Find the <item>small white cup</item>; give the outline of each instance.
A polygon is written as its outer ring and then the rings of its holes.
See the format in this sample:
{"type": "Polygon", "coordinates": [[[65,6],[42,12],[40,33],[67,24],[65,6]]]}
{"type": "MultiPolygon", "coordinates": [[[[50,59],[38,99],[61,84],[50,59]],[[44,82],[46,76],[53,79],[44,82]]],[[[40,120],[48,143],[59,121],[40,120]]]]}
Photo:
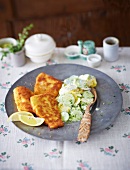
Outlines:
{"type": "Polygon", "coordinates": [[[91,54],[87,56],[87,61],[89,66],[92,67],[96,67],[100,66],[102,58],[100,55],[96,54],[91,54]]]}
{"type": "Polygon", "coordinates": [[[108,37],[104,39],[103,42],[103,49],[104,59],[107,61],[112,62],[118,60],[119,56],[119,40],[115,37],[108,37]]]}

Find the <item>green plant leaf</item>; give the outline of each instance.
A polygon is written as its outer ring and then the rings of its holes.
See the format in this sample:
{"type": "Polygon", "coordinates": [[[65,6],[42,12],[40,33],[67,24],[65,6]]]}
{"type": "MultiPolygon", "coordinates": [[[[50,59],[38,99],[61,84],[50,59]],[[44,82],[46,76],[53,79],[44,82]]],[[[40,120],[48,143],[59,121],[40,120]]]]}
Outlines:
{"type": "Polygon", "coordinates": [[[13,45],[13,44],[9,46],[8,51],[2,51],[2,55],[1,59],[2,61],[4,57],[7,57],[7,54],[12,53],[18,52],[18,51],[22,50],[22,49],[24,45],[25,41],[27,38],[29,34],[29,31],[33,28],[33,24],[31,24],[23,28],[22,33],[19,33],[18,35],[19,39],[17,41],[17,45],[13,45]]]}

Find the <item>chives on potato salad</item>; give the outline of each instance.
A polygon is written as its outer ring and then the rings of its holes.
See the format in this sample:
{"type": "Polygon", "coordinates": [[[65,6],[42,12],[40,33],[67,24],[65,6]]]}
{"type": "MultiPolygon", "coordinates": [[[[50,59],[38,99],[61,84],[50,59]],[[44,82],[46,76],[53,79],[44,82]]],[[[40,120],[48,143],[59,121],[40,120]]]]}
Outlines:
{"type": "Polygon", "coordinates": [[[96,79],[94,76],[87,74],[86,74],[78,76],[74,75],[66,79],[65,79],[59,92],[59,94],[57,98],[58,103],[58,107],[61,113],[62,120],[65,122],[69,122],[80,121],[86,109],[87,105],[89,105],[93,100],[94,95],[91,93],[91,89],[92,87],[96,87],[97,83],[96,79]]]}

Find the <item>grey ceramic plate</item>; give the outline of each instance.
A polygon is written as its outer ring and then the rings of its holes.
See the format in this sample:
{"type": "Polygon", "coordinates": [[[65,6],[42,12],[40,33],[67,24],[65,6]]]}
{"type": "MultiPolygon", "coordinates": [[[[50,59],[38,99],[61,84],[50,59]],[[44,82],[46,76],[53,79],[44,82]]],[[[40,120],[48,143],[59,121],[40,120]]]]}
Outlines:
{"type": "MultiPolygon", "coordinates": [[[[97,102],[96,102],[91,111],[92,113],[92,121],[91,136],[93,133],[97,133],[108,127],[111,123],[112,124],[115,119],[119,113],[122,107],[122,96],[119,88],[115,81],[107,75],[101,72],[91,68],[84,66],[73,64],[56,64],[58,65],[54,65],[42,67],[32,71],[28,73],[14,83],[8,93],[6,97],[5,103],[5,107],[8,115],[9,117],[12,113],[17,111],[16,106],[14,103],[13,94],[13,89],[18,86],[25,86],[30,89],[33,90],[34,85],[36,77],[40,72],[44,72],[48,74],[53,76],[58,79],[63,80],[68,77],[72,75],[76,75],[87,74],[93,75],[96,77],[98,84],[96,88],[98,96],[97,102]]],[[[50,130],[47,126],[43,125],[39,127],[30,127],[25,125],[20,122],[14,122],[15,125],[20,129],[32,135],[45,139],[62,141],[69,140],[69,141],[78,139],[77,138],[78,130],[80,123],[81,122],[77,122],[69,124],[65,124],[64,127],[52,130],[50,130]]]]}

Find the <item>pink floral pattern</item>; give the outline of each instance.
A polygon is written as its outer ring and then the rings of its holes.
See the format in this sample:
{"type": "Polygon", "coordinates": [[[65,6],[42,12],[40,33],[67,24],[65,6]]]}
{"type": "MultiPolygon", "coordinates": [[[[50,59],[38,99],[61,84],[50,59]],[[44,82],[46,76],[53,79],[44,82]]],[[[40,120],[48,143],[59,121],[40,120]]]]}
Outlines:
{"type": "Polygon", "coordinates": [[[126,115],[130,115],[130,107],[126,107],[128,108],[123,109],[125,108],[122,108],[121,112],[122,112],[126,115]]]}
{"type": "Polygon", "coordinates": [[[62,154],[62,151],[58,151],[58,149],[54,149],[48,153],[44,153],[45,158],[46,157],[53,158],[60,158],[62,154]]]}
{"type": "Polygon", "coordinates": [[[119,84],[119,86],[122,93],[123,91],[127,93],[130,92],[130,85],[122,83],[123,84],[119,84]]]}
{"type": "Polygon", "coordinates": [[[10,130],[8,130],[8,128],[9,127],[2,125],[0,127],[0,134],[4,136],[6,136],[9,132],[10,134],[10,130]]]}
{"type": "Polygon", "coordinates": [[[2,152],[0,155],[0,162],[6,162],[8,158],[9,159],[10,158],[9,154],[8,156],[6,152],[2,152]]]}
{"type": "Polygon", "coordinates": [[[34,139],[32,139],[34,138],[30,139],[26,137],[24,139],[20,139],[16,142],[21,144],[26,148],[30,146],[34,146],[34,139]]]}
{"type": "Polygon", "coordinates": [[[1,104],[0,102],[0,110],[1,112],[5,112],[5,105],[3,101],[1,104]]]}
{"type": "Polygon", "coordinates": [[[126,138],[130,139],[130,132],[128,133],[126,133],[122,136],[125,138],[126,138]]]}
{"type": "Polygon", "coordinates": [[[120,65],[115,65],[117,66],[112,66],[111,69],[113,69],[117,72],[119,73],[123,71],[126,71],[126,67],[123,65],[124,66],[120,65]]]}
{"type": "Polygon", "coordinates": [[[77,161],[78,165],[77,170],[92,170],[88,163],[85,161],[79,160],[77,161]]]}
{"type": "Polygon", "coordinates": [[[2,62],[2,64],[1,68],[4,69],[8,70],[13,67],[9,64],[5,62],[2,62]]]}
{"type": "Polygon", "coordinates": [[[102,152],[106,155],[111,156],[116,156],[116,155],[118,152],[118,150],[113,147],[115,146],[111,146],[104,148],[100,148],[100,152],[102,152]]]}
{"type": "Polygon", "coordinates": [[[4,83],[0,83],[1,90],[2,89],[9,89],[11,87],[11,83],[10,82],[6,82],[4,83]]]}
{"type": "Polygon", "coordinates": [[[51,59],[49,59],[46,63],[46,65],[51,65],[56,64],[55,60],[51,59]]]}
{"type": "Polygon", "coordinates": [[[24,170],[33,170],[33,168],[31,164],[29,164],[26,162],[27,163],[22,163],[23,169],[24,170]]]}

